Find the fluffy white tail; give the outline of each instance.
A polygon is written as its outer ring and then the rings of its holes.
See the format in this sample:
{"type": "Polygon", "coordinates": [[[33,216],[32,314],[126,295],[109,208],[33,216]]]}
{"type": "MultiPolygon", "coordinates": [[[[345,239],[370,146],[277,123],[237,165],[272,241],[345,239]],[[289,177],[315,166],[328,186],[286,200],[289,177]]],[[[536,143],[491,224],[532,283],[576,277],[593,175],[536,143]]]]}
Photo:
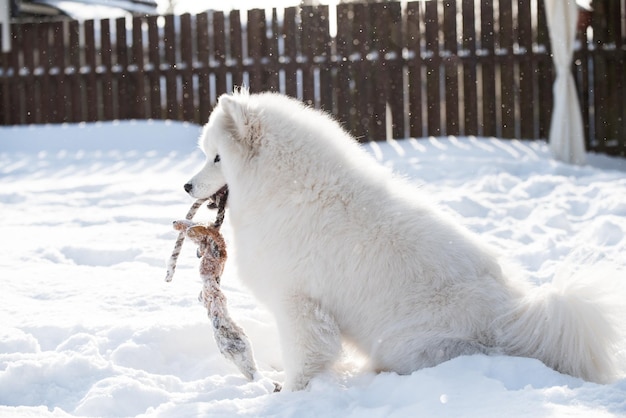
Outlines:
{"type": "Polygon", "coordinates": [[[614,293],[615,287],[609,285],[605,282],[592,284],[587,280],[573,279],[557,280],[532,290],[524,297],[520,299],[512,311],[505,316],[500,324],[502,333],[499,337],[499,345],[510,355],[536,358],[557,371],[582,378],[588,381],[604,383],[614,380],[620,373],[617,359],[621,337],[618,328],[617,312],[610,300],[614,293]]]}

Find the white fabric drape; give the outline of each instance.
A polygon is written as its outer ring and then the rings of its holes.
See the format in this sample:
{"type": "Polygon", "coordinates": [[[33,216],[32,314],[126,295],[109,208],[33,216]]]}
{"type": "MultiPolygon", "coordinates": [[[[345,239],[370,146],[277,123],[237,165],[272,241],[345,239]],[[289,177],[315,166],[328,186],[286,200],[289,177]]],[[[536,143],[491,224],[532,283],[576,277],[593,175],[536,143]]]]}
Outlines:
{"type": "Polygon", "coordinates": [[[568,163],[583,165],[586,161],[582,117],[574,79],[570,69],[572,61],[578,15],[578,7],[575,0],[545,0],[545,7],[554,63],[556,70],[556,79],[553,86],[554,102],[549,138],[550,147],[555,158],[568,163]]]}
{"type": "Polygon", "coordinates": [[[2,52],[9,52],[11,45],[10,24],[9,1],[11,0],[0,0],[0,23],[2,34],[2,52]]]}

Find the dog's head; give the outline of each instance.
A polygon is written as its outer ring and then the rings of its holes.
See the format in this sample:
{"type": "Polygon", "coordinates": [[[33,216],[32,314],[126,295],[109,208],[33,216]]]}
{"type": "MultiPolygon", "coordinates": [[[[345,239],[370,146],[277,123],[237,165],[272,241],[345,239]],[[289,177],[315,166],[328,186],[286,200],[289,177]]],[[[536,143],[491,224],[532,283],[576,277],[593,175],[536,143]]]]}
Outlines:
{"type": "Polygon", "coordinates": [[[241,161],[245,161],[246,157],[235,160],[229,157],[235,152],[250,154],[256,131],[255,127],[258,123],[255,117],[256,112],[250,110],[249,100],[250,96],[246,90],[242,90],[232,95],[222,95],[219,100],[202,132],[199,141],[199,145],[206,157],[205,163],[201,170],[184,185],[185,191],[195,198],[211,198],[215,201],[220,197],[219,193],[224,193],[227,182],[225,173],[228,169],[235,170],[234,165],[241,161]]]}

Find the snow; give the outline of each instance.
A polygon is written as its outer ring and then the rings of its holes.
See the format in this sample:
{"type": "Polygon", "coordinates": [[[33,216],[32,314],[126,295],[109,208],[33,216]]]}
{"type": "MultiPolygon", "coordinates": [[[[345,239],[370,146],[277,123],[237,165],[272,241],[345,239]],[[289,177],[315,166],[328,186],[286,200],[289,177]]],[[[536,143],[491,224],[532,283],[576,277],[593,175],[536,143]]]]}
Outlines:
{"type": "MultiPolygon", "coordinates": [[[[188,243],[183,249],[174,281],[165,283],[165,265],[177,236],[170,223],[183,217],[192,202],[181,186],[202,164],[203,156],[196,146],[199,127],[176,122],[134,121],[91,124],[0,128],[0,270],[2,278],[0,314],[0,416],[14,417],[121,416],[193,417],[198,416],[364,417],[447,416],[481,417],[490,416],[626,416],[626,378],[602,386],[557,373],[534,359],[478,356],[461,357],[405,377],[391,373],[373,374],[353,370],[360,360],[348,352],[343,369],[315,379],[307,391],[274,394],[272,381],[284,380],[273,317],[239,283],[236,268],[228,264],[221,283],[233,317],[250,338],[264,380],[249,382],[219,353],[204,309],[197,299],[201,284],[194,248],[188,243]]],[[[574,167],[552,160],[545,142],[508,141],[492,138],[460,138],[450,137],[369,144],[365,146],[378,159],[429,192],[444,209],[518,262],[536,284],[546,282],[564,271],[577,270],[623,278],[626,259],[626,160],[588,154],[588,166],[574,167]]],[[[195,219],[211,220],[215,213],[202,209],[195,219]]],[[[228,243],[231,232],[227,216],[222,230],[228,243]]]]}

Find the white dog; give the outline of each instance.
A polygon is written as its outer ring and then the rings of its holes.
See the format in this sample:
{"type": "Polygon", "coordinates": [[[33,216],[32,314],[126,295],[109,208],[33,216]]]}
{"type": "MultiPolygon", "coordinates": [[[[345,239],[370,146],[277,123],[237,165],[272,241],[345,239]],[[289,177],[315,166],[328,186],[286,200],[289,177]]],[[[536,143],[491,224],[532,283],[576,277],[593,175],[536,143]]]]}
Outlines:
{"type": "Polygon", "coordinates": [[[286,378],[285,389],[302,390],[314,376],[330,368],[339,355],[343,341],[349,341],[368,356],[372,369],[406,374],[465,354],[494,353],[537,358],[558,371],[601,383],[611,379],[615,369],[615,327],[583,286],[552,285],[533,288],[503,272],[496,256],[467,231],[441,215],[422,194],[381,167],[332,118],[297,101],[278,94],[252,94],[243,91],[221,97],[201,135],[200,145],[207,158],[205,166],[184,187],[195,198],[209,197],[227,185],[229,190],[229,215],[234,237],[235,257],[241,279],[275,315],[280,333],[286,378]]]}

